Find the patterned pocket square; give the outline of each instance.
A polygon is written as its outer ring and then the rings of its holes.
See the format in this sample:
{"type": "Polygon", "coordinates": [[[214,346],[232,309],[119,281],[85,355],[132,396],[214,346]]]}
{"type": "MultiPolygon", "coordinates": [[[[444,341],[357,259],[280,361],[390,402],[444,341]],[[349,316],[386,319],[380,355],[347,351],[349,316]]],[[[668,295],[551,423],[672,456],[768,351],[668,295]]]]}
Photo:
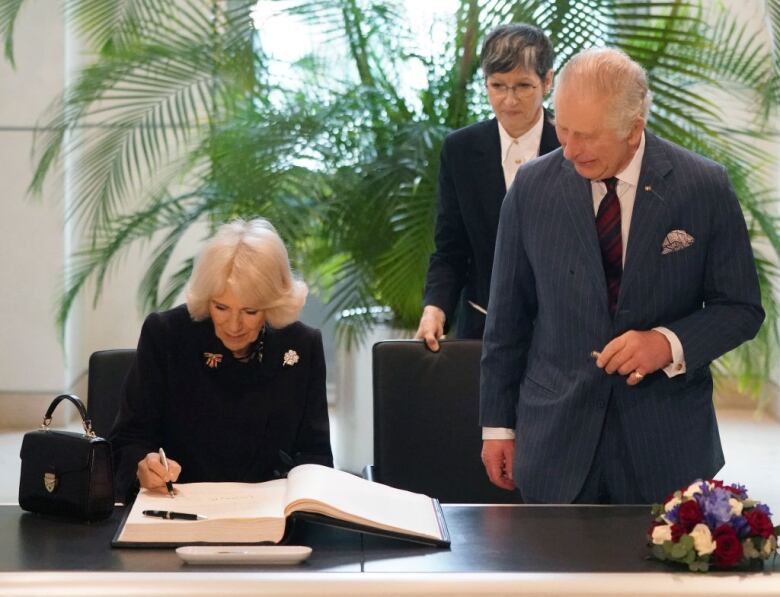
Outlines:
{"type": "Polygon", "coordinates": [[[683,230],[673,230],[668,233],[662,243],[662,254],[665,255],[684,249],[690,246],[694,243],[694,237],[683,230]]]}

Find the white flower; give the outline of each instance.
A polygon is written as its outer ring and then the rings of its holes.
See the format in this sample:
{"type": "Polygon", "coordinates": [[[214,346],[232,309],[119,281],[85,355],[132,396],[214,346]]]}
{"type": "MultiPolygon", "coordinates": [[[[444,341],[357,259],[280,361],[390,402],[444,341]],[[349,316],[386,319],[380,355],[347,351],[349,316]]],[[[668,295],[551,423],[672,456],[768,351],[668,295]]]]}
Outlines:
{"type": "Polygon", "coordinates": [[[743,505],[741,501],[732,497],[728,500],[731,506],[731,514],[734,516],[740,516],[743,509],[743,505]]]}
{"type": "Polygon", "coordinates": [[[695,549],[698,555],[706,555],[712,553],[716,547],[716,542],[712,540],[711,532],[705,524],[699,523],[692,530],[689,534],[693,540],[695,549]]]}
{"type": "Polygon", "coordinates": [[[671,510],[676,506],[680,504],[682,501],[679,497],[674,497],[664,504],[664,510],[667,512],[671,510]]]}
{"type": "Polygon", "coordinates": [[[698,480],[693,483],[684,491],[683,496],[686,498],[693,498],[694,494],[701,494],[702,492],[701,486],[702,488],[703,480],[698,480]]]}
{"type": "Polygon", "coordinates": [[[654,544],[660,545],[667,541],[671,541],[672,537],[671,526],[667,525],[660,525],[653,528],[651,537],[654,544]]]}
{"type": "Polygon", "coordinates": [[[771,536],[765,540],[762,547],[761,552],[764,558],[768,558],[769,556],[773,554],[777,547],[777,539],[773,536],[771,536]]]}
{"type": "Polygon", "coordinates": [[[293,350],[289,350],[284,354],[283,361],[283,366],[292,366],[299,362],[300,358],[297,352],[293,350]]]}

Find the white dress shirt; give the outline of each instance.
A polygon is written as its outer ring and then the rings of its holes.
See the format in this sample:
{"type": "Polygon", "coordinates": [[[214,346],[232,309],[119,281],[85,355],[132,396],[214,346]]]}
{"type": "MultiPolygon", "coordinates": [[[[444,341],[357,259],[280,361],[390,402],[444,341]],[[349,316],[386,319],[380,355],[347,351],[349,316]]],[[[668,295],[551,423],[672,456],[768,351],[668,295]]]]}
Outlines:
{"type": "MultiPolygon", "coordinates": [[[[626,168],[615,175],[618,180],[617,189],[618,198],[621,209],[621,233],[623,262],[625,266],[626,251],[632,215],[645,147],[645,137],[643,133],[638,147],[632,159],[626,168]]],[[[669,378],[686,372],[683,349],[678,337],[670,330],[664,327],[652,328],[664,335],[670,343],[672,355],[672,363],[662,370],[669,378]]],[[[483,427],[483,439],[514,439],[514,430],[506,428],[483,427]]],[[[607,191],[605,183],[594,180],[591,184],[594,212],[594,218],[597,213],[600,204],[607,191]]]]}
{"type": "Polygon", "coordinates": [[[538,157],[543,127],[544,111],[540,109],[539,117],[536,123],[522,135],[516,138],[511,137],[499,122],[498,124],[501,148],[502,167],[507,191],[513,182],[518,169],[524,163],[538,157]]]}

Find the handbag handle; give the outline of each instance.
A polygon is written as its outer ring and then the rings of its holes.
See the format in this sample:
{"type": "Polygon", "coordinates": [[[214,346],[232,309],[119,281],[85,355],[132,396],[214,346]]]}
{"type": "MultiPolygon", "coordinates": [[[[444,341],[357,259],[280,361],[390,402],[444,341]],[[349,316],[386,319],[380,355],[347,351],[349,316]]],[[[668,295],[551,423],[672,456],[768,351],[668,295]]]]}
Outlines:
{"type": "Polygon", "coordinates": [[[58,404],[63,400],[67,400],[73,404],[78,409],[83,427],[85,435],[91,438],[97,437],[92,428],[91,420],[87,418],[87,411],[82,401],[77,396],[70,394],[63,394],[56,397],[52,402],[45,413],[41,429],[48,430],[51,422],[53,413],[58,404]]]}

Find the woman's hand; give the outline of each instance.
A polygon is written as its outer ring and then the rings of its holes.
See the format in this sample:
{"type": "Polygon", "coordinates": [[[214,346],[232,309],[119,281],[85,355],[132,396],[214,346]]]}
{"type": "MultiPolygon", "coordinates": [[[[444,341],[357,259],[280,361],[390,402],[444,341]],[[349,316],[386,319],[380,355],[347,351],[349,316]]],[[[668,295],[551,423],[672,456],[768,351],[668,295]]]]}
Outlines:
{"type": "Polygon", "coordinates": [[[415,335],[414,339],[423,339],[430,350],[434,352],[438,351],[440,347],[438,340],[443,338],[444,332],[445,315],[443,310],[438,307],[431,305],[424,306],[424,308],[418,329],[415,335]]]}
{"type": "Polygon", "coordinates": [[[137,463],[137,475],[141,488],[165,494],[167,494],[166,481],[176,482],[181,472],[181,466],[175,461],[169,458],[167,459],[168,467],[167,472],[160,458],[159,453],[155,452],[147,453],[145,458],[137,463]]]}

